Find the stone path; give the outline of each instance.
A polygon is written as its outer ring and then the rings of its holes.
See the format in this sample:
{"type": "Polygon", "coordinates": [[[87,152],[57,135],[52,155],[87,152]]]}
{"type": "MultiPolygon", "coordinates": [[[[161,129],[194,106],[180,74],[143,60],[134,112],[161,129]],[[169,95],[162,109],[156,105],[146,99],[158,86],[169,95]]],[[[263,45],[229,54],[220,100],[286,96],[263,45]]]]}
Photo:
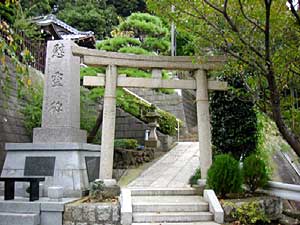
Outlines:
{"type": "Polygon", "coordinates": [[[148,188],[157,187],[161,188],[168,187],[185,187],[189,186],[188,182],[190,177],[194,174],[194,172],[199,166],[199,146],[198,142],[179,142],[177,146],[176,146],[148,169],[144,171],[141,175],[128,185],[128,187],[133,188],[147,187],[148,188]]]}

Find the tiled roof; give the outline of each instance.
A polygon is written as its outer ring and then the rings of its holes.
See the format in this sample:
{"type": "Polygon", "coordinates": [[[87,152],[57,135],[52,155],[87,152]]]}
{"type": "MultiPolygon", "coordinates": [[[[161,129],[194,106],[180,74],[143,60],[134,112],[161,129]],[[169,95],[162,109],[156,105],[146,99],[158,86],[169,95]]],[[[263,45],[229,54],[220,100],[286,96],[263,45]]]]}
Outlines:
{"type": "Polygon", "coordinates": [[[56,18],[56,16],[52,14],[49,14],[49,15],[37,17],[33,19],[34,22],[40,26],[46,26],[52,24],[54,24],[63,28],[69,32],[74,35],[94,35],[94,32],[90,31],[85,32],[79,31],[78,30],[74,28],[62,21],[56,18]]]}

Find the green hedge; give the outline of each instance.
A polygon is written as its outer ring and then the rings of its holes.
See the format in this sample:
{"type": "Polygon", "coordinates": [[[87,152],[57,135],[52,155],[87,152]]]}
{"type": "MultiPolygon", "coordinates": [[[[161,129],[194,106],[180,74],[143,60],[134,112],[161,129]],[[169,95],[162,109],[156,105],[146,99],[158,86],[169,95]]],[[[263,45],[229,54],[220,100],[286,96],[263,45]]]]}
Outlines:
{"type": "Polygon", "coordinates": [[[136,149],[139,145],[137,140],[133,139],[115,139],[114,142],[114,146],[115,148],[130,149],[136,149]]]}
{"type": "Polygon", "coordinates": [[[239,161],[235,160],[231,155],[227,154],[223,154],[216,156],[214,161],[210,168],[209,169],[207,175],[207,186],[215,191],[217,195],[218,195],[225,198],[226,194],[233,193],[237,193],[241,191],[242,191],[242,187],[243,179],[242,172],[239,166],[239,161]]]}

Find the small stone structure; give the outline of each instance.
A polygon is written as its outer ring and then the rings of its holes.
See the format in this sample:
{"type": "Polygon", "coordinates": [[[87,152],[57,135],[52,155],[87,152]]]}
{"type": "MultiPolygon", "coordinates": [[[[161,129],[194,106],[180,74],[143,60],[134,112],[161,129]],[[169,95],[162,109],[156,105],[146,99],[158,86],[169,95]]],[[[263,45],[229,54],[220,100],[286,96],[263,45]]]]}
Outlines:
{"type": "Polygon", "coordinates": [[[0,224],[19,225],[63,225],[63,216],[65,208],[65,204],[69,203],[74,201],[76,199],[66,198],[62,199],[59,201],[51,201],[47,198],[42,198],[38,201],[31,202],[27,202],[27,199],[22,198],[14,199],[16,200],[5,201],[0,197],[0,224]]]}
{"type": "Polygon", "coordinates": [[[108,225],[106,224],[115,225],[120,225],[120,206],[118,202],[115,203],[95,203],[69,204],[65,205],[65,210],[63,220],[64,220],[63,225],[108,225]]]}

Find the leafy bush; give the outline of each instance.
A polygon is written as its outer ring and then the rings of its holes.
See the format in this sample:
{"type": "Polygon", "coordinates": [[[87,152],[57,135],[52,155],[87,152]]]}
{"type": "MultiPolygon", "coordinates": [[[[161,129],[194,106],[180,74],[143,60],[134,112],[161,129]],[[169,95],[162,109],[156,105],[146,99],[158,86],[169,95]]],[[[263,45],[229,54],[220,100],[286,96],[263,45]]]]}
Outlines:
{"type": "Polygon", "coordinates": [[[215,157],[215,159],[211,167],[209,168],[207,178],[207,185],[211,188],[219,195],[224,198],[226,194],[232,193],[236,193],[241,191],[242,182],[243,182],[241,170],[239,166],[239,162],[232,157],[231,155],[227,154],[223,154],[215,157]]]}
{"type": "Polygon", "coordinates": [[[201,180],[201,171],[199,167],[198,170],[197,168],[193,176],[191,176],[189,180],[189,184],[193,185],[197,184],[197,182],[200,178],[201,180]]]}
{"type": "Polygon", "coordinates": [[[91,181],[90,186],[89,195],[92,199],[100,201],[104,199],[103,198],[104,185],[103,181],[99,180],[97,180],[92,182],[91,181]]]}
{"type": "Polygon", "coordinates": [[[233,210],[231,214],[232,217],[239,221],[241,225],[244,225],[257,224],[257,222],[265,222],[269,223],[270,221],[261,207],[258,201],[252,201],[250,202],[245,203],[238,207],[233,203],[231,203],[236,210],[233,210]]]}
{"type": "Polygon", "coordinates": [[[42,87],[37,87],[39,88],[31,89],[24,89],[23,94],[26,101],[25,107],[21,109],[21,112],[24,116],[24,123],[27,133],[31,136],[32,136],[33,128],[37,127],[41,127],[42,112],[43,96],[43,91],[42,87]],[[25,90],[27,92],[25,93],[24,93],[25,90]]]}
{"type": "Polygon", "coordinates": [[[139,146],[137,140],[133,139],[115,139],[114,142],[114,146],[115,148],[130,149],[135,149],[139,146]]]}
{"type": "Polygon", "coordinates": [[[248,187],[251,192],[254,192],[257,188],[262,187],[264,187],[267,183],[269,179],[268,173],[267,172],[267,168],[265,162],[256,155],[252,154],[245,159],[243,165],[243,172],[244,182],[248,187]]]}

